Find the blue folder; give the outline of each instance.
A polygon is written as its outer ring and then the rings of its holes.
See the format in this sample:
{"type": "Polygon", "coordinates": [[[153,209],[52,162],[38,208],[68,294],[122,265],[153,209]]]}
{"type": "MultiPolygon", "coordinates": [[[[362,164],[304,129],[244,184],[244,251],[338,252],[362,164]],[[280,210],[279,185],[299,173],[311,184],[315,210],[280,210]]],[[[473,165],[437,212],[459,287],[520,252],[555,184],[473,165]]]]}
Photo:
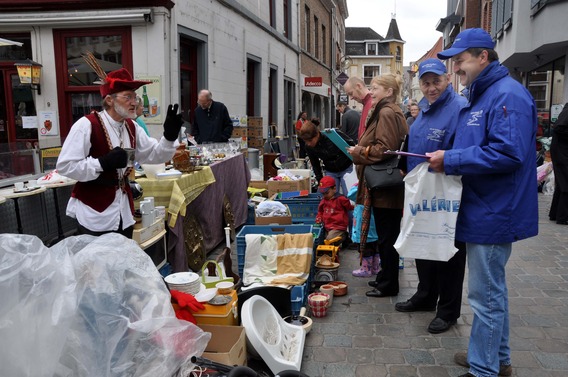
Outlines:
{"type": "Polygon", "coordinates": [[[323,133],[344,153],[352,160],[353,160],[352,156],[347,152],[347,148],[351,146],[339,135],[335,129],[323,129],[325,130],[321,131],[323,133]]]}

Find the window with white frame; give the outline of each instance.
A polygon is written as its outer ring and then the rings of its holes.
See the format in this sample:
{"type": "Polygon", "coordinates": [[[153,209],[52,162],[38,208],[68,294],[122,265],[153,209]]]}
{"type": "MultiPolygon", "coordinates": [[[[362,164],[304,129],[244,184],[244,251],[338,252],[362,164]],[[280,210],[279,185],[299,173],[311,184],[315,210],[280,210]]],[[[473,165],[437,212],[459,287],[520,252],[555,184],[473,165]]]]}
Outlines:
{"type": "Polygon", "coordinates": [[[367,51],[367,55],[377,55],[378,45],[378,43],[367,43],[366,45],[367,51]]]}
{"type": "Polygon", "coordinates": [[[370,85],[371,83],[372,78],[381,74],[381,66],[379,65],[364,65],[363,68],[363,78],[365,82],[366,85],[370,85]]]}

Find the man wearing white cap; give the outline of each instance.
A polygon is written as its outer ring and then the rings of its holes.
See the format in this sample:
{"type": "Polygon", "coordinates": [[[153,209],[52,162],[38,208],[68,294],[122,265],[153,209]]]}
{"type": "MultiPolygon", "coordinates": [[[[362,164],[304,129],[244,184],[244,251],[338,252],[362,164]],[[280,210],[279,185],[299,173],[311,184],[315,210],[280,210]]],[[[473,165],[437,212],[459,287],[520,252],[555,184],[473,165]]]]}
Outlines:
{"type": "Polygon", "coordinates": [[[469,372],[460,377],[493,377],[499,375],[508,376],[512,375],[509,341],[508,291],[505,275],[505,266],[512,251],[512,242],[538,235],[538,219],[535,144],[536,140],[537,116],[534,100],[526,88],[509,76],[508,70],[499,63],[492,38],[485,30],[475,28],[465,30],[458,35],[450,49],[437,53],[440,59],[452,58],[454,71],[468,90],[468,103],[460,111],[453,149],[429,153],[431,170],[452,175],[462,175],[463,191],[456,228],[456,239],[466,243],[467,257],[469,271],[468,296],[474,315],[467,354],[462,352],[453,356],[456,363],[470,367],[469,372]]]}
{"type": "MultiPolygon", "coordinates": [[[[420,88],[424,96],[419,105],[421,109],[412,126],[409,130],[408,150],[413,153],[422,154],[438,150],[446,150],[452,147],[459,111],[466,103],[466,99],[455,92],[450,82],[446,67],[439,59],[431,58],[420,63],[418,72],[420,88]]],[[[436,315],[428,327],[428,331],[435,334],[447,331],[461,315],[461,308],[462,292],[466,258],[465,245],[461,242],[456,242],[457,252],[448,262],[419,259],[415,259],[419,282],[416,293],[407,301],[396,303],[395,310],[402,312],[429,311],[436,310],[436,315]]],[[[406,170],[410,171],[425,160],[420,158],[408,157],[406,170]]]]}

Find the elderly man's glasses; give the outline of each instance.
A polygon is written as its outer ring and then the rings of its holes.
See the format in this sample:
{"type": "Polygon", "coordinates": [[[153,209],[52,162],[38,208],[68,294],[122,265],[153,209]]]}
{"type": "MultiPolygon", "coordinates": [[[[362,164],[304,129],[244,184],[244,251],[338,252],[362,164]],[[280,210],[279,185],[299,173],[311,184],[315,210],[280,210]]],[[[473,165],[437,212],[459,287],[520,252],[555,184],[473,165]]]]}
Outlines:
{"type": "Polygon", "coordinates": [[[128,102],[138,102],[138,100],[136,96],[128,95],[121,95],[115,94],[114,97],[120,97],[124,99],[128,102]]]}

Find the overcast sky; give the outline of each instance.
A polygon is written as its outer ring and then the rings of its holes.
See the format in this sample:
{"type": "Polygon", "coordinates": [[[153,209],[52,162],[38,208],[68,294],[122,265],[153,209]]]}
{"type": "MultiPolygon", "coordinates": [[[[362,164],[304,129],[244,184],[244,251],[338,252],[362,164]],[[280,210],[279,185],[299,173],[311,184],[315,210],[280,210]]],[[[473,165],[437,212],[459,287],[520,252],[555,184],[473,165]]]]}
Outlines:
{"type": "Polygon", "coordinates": [[[395,12],[395,2],[396,4],[396,19],[401,36],[404,41],[404,66],[409,65],[409,61],[416,61],[430,49],[442,34],[435,29],[439,20],[447,15],[447,0],[347,0],[349,16],[346,20],[346,27],[369,27],[385,38],[391,19],[391,14],[395,12]]]}

